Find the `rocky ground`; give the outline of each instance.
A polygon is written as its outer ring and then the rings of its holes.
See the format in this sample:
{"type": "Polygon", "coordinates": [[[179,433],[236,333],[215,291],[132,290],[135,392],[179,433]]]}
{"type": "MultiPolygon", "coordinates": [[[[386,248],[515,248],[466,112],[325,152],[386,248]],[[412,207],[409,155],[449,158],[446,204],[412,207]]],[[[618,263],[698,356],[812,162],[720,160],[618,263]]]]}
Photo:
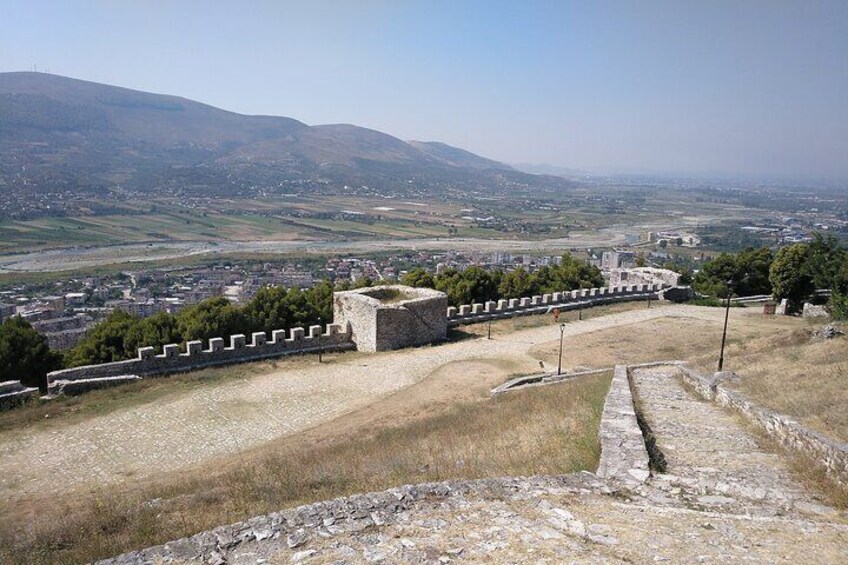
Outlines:
{"type": "Polygon", "coordinates": [[[645,484],[620,483],[585,473],[562,477],[518,478],[422,485],[321,503],[262,517],[114,560],[123,563],[150,562],[265,563],[642,563],[653,562],[698,563],[744,562],[757,563],[848,563],[848,516],[824,504],[816,495],[794,480],[782,455],[764,448],[739,420],[710,403],[699,401],[682,388],[674,366],[632,369],[631,376],[640,405],[667,464],[664,472],[655,471],[645,484]]]}

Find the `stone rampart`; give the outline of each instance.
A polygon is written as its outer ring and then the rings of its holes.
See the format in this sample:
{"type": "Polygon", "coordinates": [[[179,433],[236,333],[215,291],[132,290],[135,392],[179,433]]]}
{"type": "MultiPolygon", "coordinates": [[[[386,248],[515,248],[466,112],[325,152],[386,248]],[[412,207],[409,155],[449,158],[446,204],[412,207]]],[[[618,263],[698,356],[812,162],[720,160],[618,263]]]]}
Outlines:
{"type": "Polygon", "coordinates": [[[684,366],[679,366],[685,383],[702,397],[737,412],[766,433],[770,437],[786,448],[802,455],[818,463],[832,479],[842,484],[848,484],[848,444],[841,444],[813,431],[807,429],[791,418],[774,412],[754,404],[737,391],[730,390],[714,380],[698,374],[684,366]]]}
{"type": "Polygon", "coordinates": [[[502,300],[447,308],[448,327],[520,316],[546,313],[556,308],[562,311],[566,311],[613,303],[640,300],[657,299],[658,294],[664,287],[661,283],[573,290],[517,299],[502,300]]]}
{"type": "MultiPolygon", "coordinates": [[[[165,375],[194,370],[212,366],[252,361],[299,353],[315,352],[320,348],[324,350],[344,350],[354,348],[350,332],[338,324],[327,325],[322,334],[322,326],[311,326],[307,335],[303,328],[292,328],[287,339],[285,330],[274,330],[269,341],[265,332],[253,333],[249,342],[242,334],[230,336],[229,343],[226,347],[223,338],[211,338],[206,349],[201,341],[190,341],[185,344],[185,352],[176,344],[165,345],[161,354],[157,354],[153,347],[140,348],[136,359],[66,369],[52,372],[47,375],[49,391],[53,393],[60,391],[70,381],[87,381],[116,377],[165,375]]],[[[104,384],[115,382],[103,380],[104,384]]]]}
{"type": "Polygon", "coordinates": [[[605,402],[600,422],[599,437],[601,445],[601,455],[596,475],[602,478],[613,480],[629,485],[640,484],[647,480],[650,474],[649,467],[650,462],[641,428],[639,427],[629,379],[628,368],[623,365],[616,365],[610,389],[605,402]]]}

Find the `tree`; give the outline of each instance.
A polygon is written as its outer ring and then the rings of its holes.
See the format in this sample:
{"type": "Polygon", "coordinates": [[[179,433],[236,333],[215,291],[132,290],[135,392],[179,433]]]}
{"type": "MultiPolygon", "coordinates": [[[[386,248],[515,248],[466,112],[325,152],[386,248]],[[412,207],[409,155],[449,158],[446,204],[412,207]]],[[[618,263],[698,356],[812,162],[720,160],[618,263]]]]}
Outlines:
{"type": "Polygon", "coordinates": [[[66,355],[66,366],[72,367],[86,365],[103,363],[127,359],[130,355],[136,352],[127,349],[127,339],[132,329],[139,323],[140,318],[120,310],[115,310],[104,320],[92,328],[83,340],[66,355]]]}
{"type": "Polygon", "coordinates": [[[498,288],[498,293],[500,297],[506,299],[519,298],[533,295],[538,293],[538,287],[536,278],[532,276],[523,268],[519,268],[513,271],[505,273],[501,278],[498,288]]]}
{"type": "Polygon", "coordinates": [[[248,331],[245,315],[224,297],[220,296],[202,301],[196,305],[181,311],[178,317],[179,329],[180,334],[184,340],[203,340],[215,337],[221,337],[226,338],[231,335],[248,331]]]}
{"type": "Polygon", "coordinates": [[[807,246],[807,258],[809,270],[817,289],[831,289],[848,257],[848,252],[840,244],[836,237],[815,232],[812,240],[807,246]]]}
{"type": "Polygon", "coordinates": [[[174,315],[165,312],[161,312],[144,319],[139,320],[128,328],[124,341],[125,354],[126,358],[134,357],[139,347],[151,346],[159,348],[166,344],[181,343],[183,340],[178,321],[174,315]]]}
{"type": "Polygon", "coordinates": [[[839,320],[848,320],[848,258],[844,259],[840,269],[834,276],[831,291],[831,296],[828,304],[830,312],[833,318],[839,320]]]}
{"type": "Polygon", "coordinates": [[[694,277],[693,286],[699,292],[723,298],[727,295],[727,281],[732,281],[734,285],[734,291],[737,295],[746,296],[771,293],[770,272],[773,256],[769,248],[749,248],[734,256],[728,253],[723,253],[707,263],[694,277]]]}
{"type": "Polygon", "coordinates": [[[29,323],[17,315],[4,321],[0,326],[0,381],[17,380],[28,386],[37,386],[46,392],[46,374],[61,367],[61,355],[49,349],[46,337],[37,332],[29,323]]]}
{"type": "Polygon", "coordinates": [[[412,287],[425,288],[435,288],[436,283],[433,275],[428,272],[423,268],[418,267],[408,272],[402,277],[400,283],[412,287]]]}
{"type": "Polygon", "coordinates": [[[498,285],[500,281],[500,272],[490,273],[479,267],[473,266],[461,272],[455,269],[448,269],[436,278],[436,289],[446,293],[450,305],[455,306],[474,303],[480,303],[498,298],[498,285]]]}
{"type": "Polygon", "coordinates": [[[773,295],[776,300],[787,299],[791,310],[797,310],[803,301],[815,291],[814,279],[809,270],[808,259],[808,246],[799,243],[780,249],[771,265],[769,279],[773,289],[773,295]]]}
{"type": "Polygon", "coordinates": [[[658,244],[660,248],[666,249],[665,248],[667,247],[668,243],[669,242],[665,239],[661,239],[658,244]]]}

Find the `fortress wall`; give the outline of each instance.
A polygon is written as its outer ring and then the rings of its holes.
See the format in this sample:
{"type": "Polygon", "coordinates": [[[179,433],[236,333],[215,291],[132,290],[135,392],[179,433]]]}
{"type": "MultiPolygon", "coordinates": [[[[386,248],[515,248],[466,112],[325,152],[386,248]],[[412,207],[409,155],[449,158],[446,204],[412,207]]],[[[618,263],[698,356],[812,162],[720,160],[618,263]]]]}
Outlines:
{"type": "Polygon", "coordinates": [[[680,366],[684,381],[701,396],[722,406],[736,411],[784,447],[816,462],[823,468],[829,477],[843,485],[848,484],[848,444],[840,444],[803,426],[793,419],[756,405],[741,394],[715,383],[710,379],[700,375],[688,368],[680,366]]]}
{"type": "Polygon", "coordinates": [[[612,303],[639,300],[658,299],[658,294],[664,287],[659,284],[646,284],[642,285],[620,286],[605,288],[581,289],[516,299],[502,300],[480,304],[462,305],[458,308],[452,307],[447,308],[447,326],[454,326],[519,316],[545,313],[555,308],[565,311],[612,303]]]}
{"type": "Polygon", "coordinates": [[[147,376],[173,374],[212,366],[259,360],[298,353],[314,352],[320,348],[324,350],[337,350],[352,349],[354,345],[349,332],[336,325],[328,325],[320,336],[321,326],[313,326],[307,336],[303,328],[292,328],[287,339],[284,330],[273,331],[271,340],[262,332],[252,334],[250,341],[242,334],[230,336],[228,345],[222,338],[210,338],[208,348],[203,349],[201,341],[187,342],[185,352],[180,352],[180,346],[176,344],[164,345],[162,353],[157,355],[152,347],[140,348],[136,359],[60,370],[48,374],[48,387],[55,390],[61,382],[97,379],[130,375],[147,376]]]}

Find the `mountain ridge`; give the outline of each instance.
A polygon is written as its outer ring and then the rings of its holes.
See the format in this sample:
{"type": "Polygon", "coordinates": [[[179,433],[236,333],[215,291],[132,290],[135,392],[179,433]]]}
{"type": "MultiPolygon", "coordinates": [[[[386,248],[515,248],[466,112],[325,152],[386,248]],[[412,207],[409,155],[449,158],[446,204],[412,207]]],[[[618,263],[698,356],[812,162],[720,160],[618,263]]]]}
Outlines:
{"type": "Polygon", "coordinates": [[[42,73],[0,73],[0,173],[35,188],[75,187],[80,190],[95,190],[118,186],[145,191],[172,189],[228,194],[253,186],[282,187],[293,184],[305,190],[332,187],[368,185],[378,189],[397,189],[442,192],[446,190],[511,190],[518,186],[566,187],[565,183],[549,177],[540,183],[537,176],[524,174],[504,164],[440,142],[407,142],[383,132],[348,124],[324,124],[311,126],[290,117],[240,114],[177,96],[152,93],[42,73]]]}

